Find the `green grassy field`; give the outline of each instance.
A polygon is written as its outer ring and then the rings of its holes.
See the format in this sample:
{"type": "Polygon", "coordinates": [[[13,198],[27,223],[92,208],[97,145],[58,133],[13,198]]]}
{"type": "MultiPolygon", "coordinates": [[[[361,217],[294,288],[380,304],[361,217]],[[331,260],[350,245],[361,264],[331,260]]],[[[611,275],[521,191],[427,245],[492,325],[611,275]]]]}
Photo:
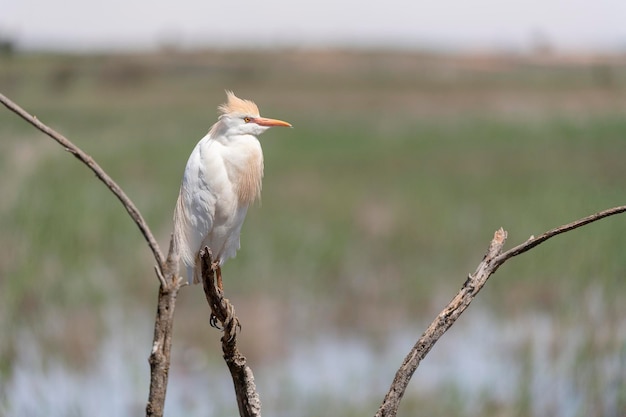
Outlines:
{"type": "MultiPolygon", "coordinates": [[[[494,231],[502,225],[509,233],[509,247],[548,229],[626,201],[626,60],[616,57],[449,56],[384,52],[290,51],[260,53],[214,52],[86,56],[22,55],[0,57],[0,90],[93,156],[137,204],[166,251],[181,174],[190,151],[216,119],[216,106],[224,100],[224,88],[256,101],[264,115],[290,121],[295,129],[273,129],[261,137],[266,159],[262,203],[250,210],[242,235],[242,251],[224,267],[225,287],[244,324],[243,344],[247,354],[261,362],[280,356],[279,341],[329,331],[368,335],[374,343],[385,336],[390,323],[426,322],[438,312],[479,262],[494,231]]],[[[0,328],[0,373],[9,379],[19,347],[15,341],[22,329],[30,329],[49,351],[76,366],[91,361],[90,353],[100,341],[101,311],[110,308],[153,310],[157,285],[148,248],[117,200],[74,157],[6,110],[0,110],[0,328]],[[62,317],[52,330],[43,316],[62,317]]],[[[599,325],[587,316],[585,293],[601,292],[601,312],[608,339],[598,342],[592,334],[581,360],[590,363],[597,351],[621,352],[622,373],[616,384],[626,390],[626,337],[620,324],[626,315],[626,217],[616,216],[555,239],[502,267],[476,301],[503,320],[538,311],[589,334],[599,325]]],[[[174,347],[197,346],[215,356],[217,343],[204,324],[208,315],[202,292],[190,287],[181,293],[174,347]]],[[[429,409],[434,415],[459,412],[449,400],[445,408],[409,396],[405,411],[429,409]]],[[[483,415],[525,415],[523,397],[512,406],[484,406],[483,415]]],[[[586,415],[607,415],[594,399],[586,415]]],[[[626,397],[617,406],[626,411],[626,397]]],[[[424,328],[409,328],[417,336],[424,328]]]]}

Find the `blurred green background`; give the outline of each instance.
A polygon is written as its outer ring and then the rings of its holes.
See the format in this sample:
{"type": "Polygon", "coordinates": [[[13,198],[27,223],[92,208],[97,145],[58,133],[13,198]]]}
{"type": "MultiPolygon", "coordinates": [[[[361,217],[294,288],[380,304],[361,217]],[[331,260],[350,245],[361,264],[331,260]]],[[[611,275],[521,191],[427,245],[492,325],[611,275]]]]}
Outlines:
{"type": "MultiPolygon", "coordinates": [[[[224,287],[242,322],[241,347],[255,373],[267,416],[373,416],[406,352],[480,261],[495,230],[502,226],[510,233],[507,248],[543,231],[626,201],[626,55],[474,54],[294,49],[257,52],[216,51],[73,55],[19,53],[0,55],[0,90],[95,158],[137,204],[166,252],[179,183],[189,152],[214,122],[226,88],[259,104],[262,115],[290,121],[295,129],[272,129],[260,138],[266,155],[262,203],[250,209],[242,234],[242,250],[224,268],[224,287]]],[[[152,325],[157,289],[151,255],[139,232],[114,196],[77,160],[11,112],[0,111],[0,415],[141,415],[147,396],[152,325]]],[[[557,238],[504,265],[419,369],[400,408],[400,415],[517,416],[626,416],[626,217],[618,215],[557,238]]],[[[236,407],[227,370],[220,358],[219,333],[208,326],[209,311],[200,286],[184,288],[178,298],[167,414],[172,415],[234,415],[236,407]]]]}

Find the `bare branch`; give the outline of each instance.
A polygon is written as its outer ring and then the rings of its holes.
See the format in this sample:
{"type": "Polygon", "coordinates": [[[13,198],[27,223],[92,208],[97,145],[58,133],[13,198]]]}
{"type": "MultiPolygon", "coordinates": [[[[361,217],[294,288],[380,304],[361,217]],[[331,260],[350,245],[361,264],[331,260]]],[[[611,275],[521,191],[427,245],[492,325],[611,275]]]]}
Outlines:
{"type": "Polygon", "coordinates": [[[499,266],[510,258],[521,254],[529,250],[555,236],[575,229],[610,216],[626,212],[626,205],[624,206],[619,206],[602,211],[553,229],[546,232],[536,238],[532,236],[525,242],[501,254],[496,260],[497,266],[499,266]]]}
{"type": "Polygon", "coordinates": [[[239,411],[241,417],[261,417],[261,402],[255,386],[252,370],[247,366],[246,359],[237,349],[237,334],[240,327],[234,308],[228,299],[224,298],[222,290],[216,285],[215,272],[216,265],[212,262],[212,257],[210,248],[206,247],[200,252],[203,285],[208,304],[214,317],[221,322],[224,333],[221,339],[224,358],[232,377],[234,385],[239,411]]]}
{"type": "Polygon", "coordinates": [[[153,235],[147,224],[134,204],[124,192],[96,162],[87,154],[62,135],[41,122],[5,96],[0,93],[0,100],[7,108],[56,141],[92,170],[96,175],[122,203],[128,213],[139,228],[152,251],[157,264],[155,270],[160,283],[155,323],[153,344],[149,359],[151,369],[149,398],[146,408],[146,415],[150,417],[159,417],[163,416],[164,405],[169,372],[171,351],[173,322],[176,298],[182,282],[177,275],[178,269],[178,262],[174,240],[171,238],[167,260],[165,260],[153,235]]]}
{"type": "Polygon", "coordinates": [[[150,365],[150,387],[148,401],[146,407],[146,417],[162,417],[164,412],[164,403],[165,403],[171,358],[172,337],[176,299],[180,288],[184,285],[182,279],[178,275],[178,260],[173,236],[171,235],[167,260],[164,266],[164,274],[157,267],[155,270],[160,282],[157,304],[157,310],[154,328],[153,345],[148,361],[150,365]]]}
{"type": "Polygon", "coordinates": [[[101,181],[116,195],[140,230],[152,251],[159,268],[163,271],[164,259],[157,243],[148,226],[139,211],[131,200],[111,177],[87,154],[62,135],[38,120],[35,116],[31,115],[18,105],[2,94],[0,92],[0,102],[27,122],[59,143],[69,152],[90,168],[101,181]]]}
{"type": "Polygon", "coordinates": [[[155,265],[154,269],[158,279],[159,279],[160,285],[162,287],[167,287],[167,283],[164,276],[163,275],[158,267],[155,265]]]}
{"type": "Polygon", "coordinates": [[[440,337],[445,333],[468,306],[485,283],[492,271],[492,265],[493,261],[501,251],[508,234],[501,228],[494,235],[486,254],[473,275],[469,276],[458,293],[453,299],[431,324],[414,346],[406,357],[396,374],[390,389],[375,416],[382,417],[396,416],[398,407],[413,374],[421,361],[428,353],[440,337]]]}
{"type": "Polygon", "coordinates": [[[496,232],[487,252],[474,274],[469,275],[459,292],[431,324],[413,347],[397,372],[390,388],[375,416],[380,417],[395,417],[401,400],[412,376],[421,361],[428,353],[441,336],[448,330],[465,310],[484,285],[489,277],[506,261],[531,249],[553,237],[610,216],[626,212],[626,206],[620,206],[605,210],[548,231],[536,238],[532,237],[525,242],[503,253],[501,251],[508,234],[501,228],[496,232]]]}
{"type": "Polygon", "coordinates": [[[146,416],[151,417],[159,417],[163,416],[169,372],[171,352],[174,312],[176,300],[180,286],[172,282],[172,285],[164,286],[160,285],[159,289],[152,350],[148,360],[151,369],[150,376],[150,388],[148,400],[146,407],[146,416]]]}

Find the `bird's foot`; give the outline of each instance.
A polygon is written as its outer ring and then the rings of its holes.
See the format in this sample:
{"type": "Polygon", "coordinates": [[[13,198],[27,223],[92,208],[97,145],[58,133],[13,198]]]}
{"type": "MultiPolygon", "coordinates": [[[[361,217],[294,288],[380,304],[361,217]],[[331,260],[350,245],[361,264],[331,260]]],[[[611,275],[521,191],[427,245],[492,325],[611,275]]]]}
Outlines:
{"type": "Polygon", "coordinates": [[[234,309],[232,304],[228,303],[226,308],[228,309],[228,314],[224,320],[219,319],[215,314],[211,313],[209,321],[210,326],[224,332],[223,338],[226,338],[226,342],[233,342],[240,332],[242,328],[238,318],[234,314],[234,309]]]}
{"type": "Polygon", "coordinates": [[[224,325],[224,334],[223,338],[228,338],[225,340],[229,343],[234,341],[240,332],[242,327],[237,317],[235,316],[231,316],[224,325]]]}
{"type": "Polygon", "coordinates": [[[214,328],[220,330],[224,330],[222,329],[224,328],[220,327],[220,323],[217,317],[212,313],[211,313],[209,321],[210,326],[214,328]]]}

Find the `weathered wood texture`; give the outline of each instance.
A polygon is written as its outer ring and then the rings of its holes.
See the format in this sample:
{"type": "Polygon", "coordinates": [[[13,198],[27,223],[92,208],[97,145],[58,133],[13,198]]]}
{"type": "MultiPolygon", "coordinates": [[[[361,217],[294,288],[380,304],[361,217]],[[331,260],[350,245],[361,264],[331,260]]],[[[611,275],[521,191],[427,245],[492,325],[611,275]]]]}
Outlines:
{"type": "Polygon", "coordinates": [[[215,272],[217,266],[213,263],[209,247],[205,247],[201,252],[202,280],[206,298],[212,313],[211,322],[219,321],[224,332],[221,339],[223,356],[231,374],[236,395],[239,411],[241,417],[261,417],[261,401],[257,392],[252,371],[247,364],[246,359],[239,351],[237,347],[237,336],[240,326],[233,306],[228,299],[224,298],[223,291],[218,287],[215,272]]]}

